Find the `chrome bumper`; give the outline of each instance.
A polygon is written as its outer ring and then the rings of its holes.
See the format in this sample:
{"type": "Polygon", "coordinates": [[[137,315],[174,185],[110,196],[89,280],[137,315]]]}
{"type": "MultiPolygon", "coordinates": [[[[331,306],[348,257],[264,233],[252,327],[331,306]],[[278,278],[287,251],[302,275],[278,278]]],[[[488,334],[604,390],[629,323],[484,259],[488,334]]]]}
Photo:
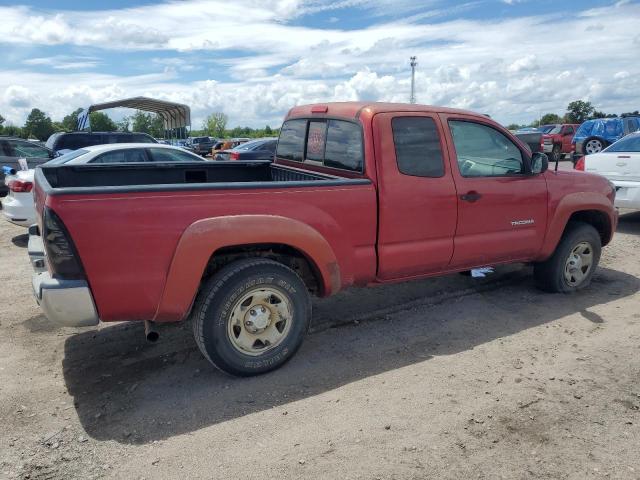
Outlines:
{"type": "Polygon", "coordinates": [[[85,280],[65,280],[53,278],[45,269],[45,258],[42,240],[36,229],[31,227],[28,248],[29,255],[34,271],[32,278],[32,285],[34,297],[48,319],[52,322],[62,326],[75,327],[94,326],[100,322],[90,289],[85,280]]]}

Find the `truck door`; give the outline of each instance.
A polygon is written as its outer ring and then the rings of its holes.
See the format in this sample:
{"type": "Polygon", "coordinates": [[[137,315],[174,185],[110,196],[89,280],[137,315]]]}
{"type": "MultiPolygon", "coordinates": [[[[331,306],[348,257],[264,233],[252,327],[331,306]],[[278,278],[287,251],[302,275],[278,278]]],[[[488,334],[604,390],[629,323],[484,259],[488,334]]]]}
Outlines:
{"type": "Polygon", "coordinates": [[[436,114],[409,112],[378,114],[374,116],[373,127],[378,183],[379,207],[378,242],[378,278],[384,280],[417,276],[445,269],[451,260],[457,219],[457,196],[447,156],[442,127],[436,114]]]}
{"type": "Polygon", "coordinates": [[[442,114],[441,118],[450,139],[448,147],[457,191],[458,215],[454,253],[450,267],[457,268],[487,265],[500,262],[526,260],[533,258],[541,248],[546,230],[547,210],[547,185],[543,174],[531,175],[528,154],[491,122],[465,115],[442,114]]]}
{"type": "Polygon", "coordinates": [[[566,153],[571,152],[572,140],[575,133],[575,129],[573,125],[565,125],[562,129],[562,147],[561,152],[566,153]]]}

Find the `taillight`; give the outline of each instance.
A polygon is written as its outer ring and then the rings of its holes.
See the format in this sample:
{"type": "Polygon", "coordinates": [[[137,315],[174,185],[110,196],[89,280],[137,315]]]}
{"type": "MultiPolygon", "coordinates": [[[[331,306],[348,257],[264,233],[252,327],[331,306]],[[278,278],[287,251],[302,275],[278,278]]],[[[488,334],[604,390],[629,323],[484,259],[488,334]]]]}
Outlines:
{"type": "Polygon", "coordinates": [[[14,179],[9,181],[8,186],[9,190],[16,193],[22,193],[31,192],[33,187],[33,183],[31,182],[14,179]]]}
{"type": "Polygon", "coordinates": [[[239,160],[240,158],[240,153],[238,152],[231,152],[230,157],[231,160],[239,160]]]}
{"type": "Polygon", "coordinates": [[[574,166],[574,169],[577,170],[584,171],[585,169],[585,158],[583,155],[576,163],[574,166]]]}
{"type": "Polygon", "coordinates": [[[61,220],[55,212],[46,206],[43,213],[43,228],[42,237],[47,259],[51,273],[53,278],[72,279],[85,279],[84,270],[72,240],[66,228],[61,220]]]}

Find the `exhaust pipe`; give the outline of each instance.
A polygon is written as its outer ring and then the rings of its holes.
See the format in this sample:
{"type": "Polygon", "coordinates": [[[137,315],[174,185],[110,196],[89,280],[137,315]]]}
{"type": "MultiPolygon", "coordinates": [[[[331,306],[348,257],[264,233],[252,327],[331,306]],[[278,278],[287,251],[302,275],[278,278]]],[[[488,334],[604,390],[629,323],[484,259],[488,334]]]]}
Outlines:
{"type": "Polygon", "coordinates": [[[156,328],[155,322],[145,320],[144,323],[145,336],[147,341],[151,343],[155,343],[159,338],[159,333],[156,328]]]}

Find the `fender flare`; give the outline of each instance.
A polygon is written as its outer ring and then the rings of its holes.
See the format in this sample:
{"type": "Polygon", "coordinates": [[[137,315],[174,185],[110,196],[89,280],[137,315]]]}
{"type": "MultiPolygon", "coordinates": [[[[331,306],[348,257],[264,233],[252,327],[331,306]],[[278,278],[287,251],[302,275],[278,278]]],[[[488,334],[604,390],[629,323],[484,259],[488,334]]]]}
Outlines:
{"type": "Polygon", "coordinates": [[[612,236],[615,225],[615,219],[611,217],[613,216],[611,202],[604,196],[600,194],[592,192],[579,192],[567,195],[561,199],[548,223],[547,233],[538,260],[544,260],[551,256],[555,250],[559,242],[572,215],[579,212],[586,211],[596,211],[602,213],[607,219],[609,230],[606,237],[610,240],[612,236]]]}
{"type": "Polygon", "coordinates": [[[183,233],[177,245],[167,274],[162,296],[153,320],[159,322],[179,321],[186,317],[198,291],[204,271],[212,255],[222,248],[241,245],[262,244],[279,244],[286,245],[300,251],[315,268],[320,277],[322,293],[326,296],[338,292],[341,287],[341,275],[336,255],[326,239],[316,230],[303,222],[285,217],[269,215],[238,215],[201,219],[188,226],[183,233]]]}

